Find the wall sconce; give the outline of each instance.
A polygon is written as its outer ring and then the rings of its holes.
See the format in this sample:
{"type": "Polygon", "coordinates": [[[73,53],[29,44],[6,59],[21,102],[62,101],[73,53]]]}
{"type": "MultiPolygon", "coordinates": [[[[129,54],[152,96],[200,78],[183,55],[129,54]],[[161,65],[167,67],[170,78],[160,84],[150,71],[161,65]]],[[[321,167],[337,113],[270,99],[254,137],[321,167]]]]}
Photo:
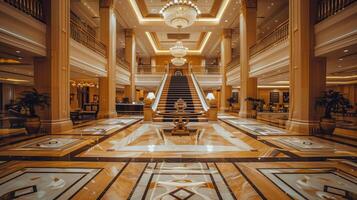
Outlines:
{"type": "Polygon", "coordinates": [[[212,94],[211,92],[207,94],[206,99],[210,101],[213,100],[215,100],[215,98],[213,94],[213,92],[212,94]]]}
{"type": "Polygon", "coordinates": [[[149,92],[146,98],[151,100],[155,99],[155,94],[153,92],[149,92]]]}

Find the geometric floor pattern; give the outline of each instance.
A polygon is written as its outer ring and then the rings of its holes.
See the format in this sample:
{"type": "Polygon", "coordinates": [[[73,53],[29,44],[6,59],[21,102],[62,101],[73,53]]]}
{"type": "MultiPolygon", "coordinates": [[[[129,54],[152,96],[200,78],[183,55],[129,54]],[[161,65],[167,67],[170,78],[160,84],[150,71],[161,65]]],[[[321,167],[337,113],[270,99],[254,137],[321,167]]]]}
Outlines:
{"type": "Polygon", "coordinates": [[[103,120],[65,132],[42,136],[33,136],[0,146],[0,199],[170,199],[275,199],[357,199],[357,167],[356,160],[357,150],[354,140],[336,136],[324,137],[293,134],[286,130],[268,125],[254,120],[241,119],[230,115],[220,115],[220,122],[209,122],[189,123],[190,128],[199,130],[196,135],[180,136],[166,135],[159,131],[173,126],[169,123],[143,123],[140,118],[120,118],[103,120]]]}

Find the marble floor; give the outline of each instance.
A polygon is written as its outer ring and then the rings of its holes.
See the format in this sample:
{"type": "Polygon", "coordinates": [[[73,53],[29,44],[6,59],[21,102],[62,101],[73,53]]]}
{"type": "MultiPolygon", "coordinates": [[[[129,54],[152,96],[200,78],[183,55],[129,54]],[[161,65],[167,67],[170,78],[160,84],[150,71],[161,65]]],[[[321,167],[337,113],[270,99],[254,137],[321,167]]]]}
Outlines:
{"type": "Polygon", "coordinates": [[[171,123],[162,122],[144,123],[141,117],[126,116],[121,118],[99,120],[66,132],[34,136],[22,136],[19,140],[13,139],[4,142],[0,141],[0,199],[146,199],[150,200],[159,199],[165,200],[190,199],[194,200],[223,199],[249,199],[309,199],[324,200],[357,199],[356,147],[357,139],[337,136],[323,136],[292,133],[287,130],[275,127],[250,119],[241,119],[234,115],[225,113],[219,115],[219,122],[205,122],[189,123],[189,129],[196,130],[192,135],[182,136],[167,134],[164,130],[173,127],[171,123]]]}

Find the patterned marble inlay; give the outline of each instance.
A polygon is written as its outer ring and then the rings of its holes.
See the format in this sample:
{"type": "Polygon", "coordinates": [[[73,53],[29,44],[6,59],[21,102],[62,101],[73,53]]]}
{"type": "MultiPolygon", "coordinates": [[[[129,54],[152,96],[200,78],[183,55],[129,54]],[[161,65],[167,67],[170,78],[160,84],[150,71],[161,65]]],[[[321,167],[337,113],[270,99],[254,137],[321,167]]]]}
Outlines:
{"type": "Polygon", "coordinates": [[[0,178],[0,183],[1,187],[0,192],[0,199],[39,199],[43,200],[58,199],[69,199],[94,177],[102,169],[86,168],[24,168],[0,178]]]}
{"type": "Polygon", "coordinates": [[[208,165],[205,163],[149,163],[143,173],[130,198],[131,200],[142,199],[169,199],[167,200],[176,199],[194,199],[192,200],[200,199],[209,200],[222,199],[226,200],[235,199],[230,192],[228,187],[225,183],[223,178],[217,169],[212,165],[208,165]]]}
{"type": "Polygon", "coordinates": [[[280,129],[279,129],[269,126],[261,124],[239,124],[241,125],[236,125],[240,128],[246,131],[247,131],[252,134],[257,135],[276,135],[285,134],[286,132],[280,129]]]}
{"type": "Polygon", "coordinates": [[[284,144],[292,147],[300,151],[332,151],[336,150],[334,145],[326,141],[320,140],[322,139],[313,138],[291,137],[282,138],[275,138],[275,140],[284,144]]]}
{"type": "Polygon", "coordinates": [[[110,131],[117,130],[125,126],[123,125],[96,125],[98,126],[87,127],[89,128],[84,128],[80,131],[84,134],[103,135],[108,134],[110,131]]]}
{"type": "Polygon", "coordinates": [[[44,138],[35,142],[27,143],[23,145],[14,148],[8,149],[11,150],[63,150],[71,147],[84,141],[83,139],[73,138],[50,137],[49,137],[48,138],[44,138]]]}
{"type": "Polygon", "coordinates": [[[303,200],[307,199],[311,200],[328,199],[332,200],[355,199],[357,198],[357,178],[353,176],[342,171],[331,168],[323,168],[319,169],[313,168],[289,168],[291,169],[281,168],[282,169],[276,168],[277,169],[270,168],[272,169],[258,169],[263,174],[282,190],[286,193],[291,197],[295,199],[303,200]]]}
{"type": "Polygon", "coordinates": [[[133,123],[137,121],[138,121],[138,119],[120,118],[116,119],[110,119],[99,122],[98,124],[105,125],[128,125],[133,123]]]}
{"type": "Polygon", "coordinates": [[[258,122],[252,120],[246,119],[238,119],[234,118],[236,119],[225,119],[222,121],[228,122],[230,124],[235,125],[250,124],[258,124],[258,122]]]}
{"type": "Polygon", "coordinates": [[[109,142],[113,145],[108,151],[133,151],[156,152],[173,152],[177,151],[182,152],[214,152],[237,151],[251,151],[253,148],[224,128],[218,124],[211,124],[206,127],[210,130],[202,129],[197,139],[189,136],[173,136],[161,135],[158,130],[159,126],[147,124],[143,124],[129,135],[119,140],[113,140],[109,142]],[[204,144],[204,140],[213,137],[217,138],[213,144],[204,144]]]}

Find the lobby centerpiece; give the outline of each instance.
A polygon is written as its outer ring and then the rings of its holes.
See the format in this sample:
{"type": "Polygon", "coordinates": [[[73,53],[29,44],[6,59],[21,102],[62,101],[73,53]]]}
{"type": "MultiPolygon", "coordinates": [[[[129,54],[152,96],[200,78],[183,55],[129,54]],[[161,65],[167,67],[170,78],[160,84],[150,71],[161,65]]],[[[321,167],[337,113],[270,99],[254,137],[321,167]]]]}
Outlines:
{"type": "Polygon", "coordinates": [[[25,124],[25,128],[29,134],[31,134],[38,133],[41,125],[40,118],[36,113],[36,108],[40,107],[42,109],[49,105],[49,99],[50,99],[47,93],[40,93],[34,88],[30,91],[23,91],[20,96],[17,100],[16,104],[20,107],[21,107],[21,114],[23,114],[24,115],[26,119],[25,124]]]}
{"type": "Polygon", "coordinates": [[[329,91],[324,91],[321,96],[316,99],[316,106],[319,107],[323,108],[324,112],[324,114],[322,118],[321,116],[320,123],[320,127],[323,133],[328,134],[333,134],[334,131],[336,127],[336,121],[333,117],[331,113],[336,112],[346,113],[347,109],[352,107],[348,99],[344,97],[342,93],[338,92],[339,91],[327,90],[329,91]]]}

